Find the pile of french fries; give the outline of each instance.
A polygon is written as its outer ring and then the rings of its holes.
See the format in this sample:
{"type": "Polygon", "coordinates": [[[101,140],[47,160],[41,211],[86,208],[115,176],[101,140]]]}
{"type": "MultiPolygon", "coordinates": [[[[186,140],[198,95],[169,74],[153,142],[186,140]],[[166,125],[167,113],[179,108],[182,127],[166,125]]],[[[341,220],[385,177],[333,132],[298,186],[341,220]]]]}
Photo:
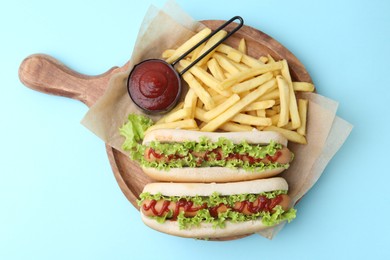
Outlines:
{"type": "MultiPolygon", "coordinates": [[[[224,44],[219,45],[216,49],[200,61],[182,76],[189,87],[183,102],[179,103],[174,109],[164,116],[147,130],[166,128],[177,128],[204,131],[208,132],[219,131],[231,132],[260,130],[261,131],[277,131],[284,135],[289,141],[306,144],[306,124],[308,105],[308,101],[304,99],[297,99],[296,92],[301,91],[314,91],[314,85],[306,82],[293,82],[290,75],[288,64],[286,60],[276,61],[269,55],[256,58],[248,56],[245,39],[241,39],[237,49],[224,44]]],[[[211,29],[205,28],[176,49],[169,49],[163,52],[162,56],[169,64],[175,60],[210,33],[211,29]]],[[[221,31],[197,48],[184,59],[180,61],[180,65],[175,69],[179,71],[186,67],[215,43],[226,35],[227,31],[221,31]]]]}

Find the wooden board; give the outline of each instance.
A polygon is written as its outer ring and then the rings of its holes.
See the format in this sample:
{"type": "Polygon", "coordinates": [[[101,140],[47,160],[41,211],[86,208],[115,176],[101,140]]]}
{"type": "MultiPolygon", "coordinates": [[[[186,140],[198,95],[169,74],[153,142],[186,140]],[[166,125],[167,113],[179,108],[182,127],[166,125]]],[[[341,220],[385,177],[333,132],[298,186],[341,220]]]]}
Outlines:
{"type": "MultiPolygon", "coordinates": [[[[19,77],[22,83],[35,90],[48,94],[63,96],[79,100],[84,103],[89,107],[93,105],[104,93],[108,86],[108,82],[112,75],[119,72],[127,70],[128,63],[121,67],[115,67],[103,74],[96,76],[89,76],[81,74],[72,70],[57,60],[45,54],[35,54],[26,58],[21,64],[19,70],[19,77]]],[[[254,57],[270,54],[276,60],[285,59],[289,62],[291,76],[294,81],[300,81],[311,82],[311,78],[306,70],[299,60],[289,51],[274,39],[258,30],[248,26],[243,26],[240,30],[230,37],[226,42],[235,48],[242,37],[246,39],[248,54],[254,57]]],[[[114,174],[119,186],[126,197],[138,210],[139,208],[136,201],[145,184],[151,182],[151,179],[146,176],[139,167],[126,156],[110,146],[106,146],[107,154],[114,174]]],[[[221,25],[224,21],[216,20],[201,21],[211,29],[215,29],[221,25]]],[[[235,27],[235,24],[231,24],[227,29],[235,27]]]]}

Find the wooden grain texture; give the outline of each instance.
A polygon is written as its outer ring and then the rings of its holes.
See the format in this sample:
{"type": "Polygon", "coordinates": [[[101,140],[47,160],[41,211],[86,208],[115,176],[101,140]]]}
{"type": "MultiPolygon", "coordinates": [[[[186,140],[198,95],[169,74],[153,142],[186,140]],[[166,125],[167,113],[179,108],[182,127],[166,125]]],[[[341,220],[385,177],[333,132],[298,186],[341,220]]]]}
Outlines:
{"type": "MultiPolygon", "coordinates": [[[[89,107],[93,105],[104,93],[113,74],[127,70],[128,63],[121,67],[114,67],[105,73],[95,76],[89,76],[81,74],[69,68],[57,60],[45,54],[35,54],[26,58],[21,64],[19,70],[19,77],[22,83],[28,87],[41,92],[48,94],[63,96],[79,100],[84,103],[89,107]]],[[[255,57],[270,54],[276,60],[283,59],[287,59],[290,67],[290,72],[293,80],[300,81],[311,82],[311,78],[302,64],[292,53],[271,37],[258,30],[248,26],[244,26],[226,41],[228,44],[236,48],[241,38],[246,38],[248,55],[255,57]]],[[[107,154],[114,174],[119,186],[126,197],[138,210],[139,208],[136,201],[144,186],[152,180],[144,174],[138,165],[130,160],[127,156],[109,146],[106,146],[107,154]]],[[[211,29],[215,29],[221,25],[224,21],[214,20],[201,21],[211,29]]],[[[229,240],[239,238],[238,236],[233,238],[226,238],[220,240],[229,240]]],[[[227,29],[235,27],[235,24],[231,24],[227,29]]]]}

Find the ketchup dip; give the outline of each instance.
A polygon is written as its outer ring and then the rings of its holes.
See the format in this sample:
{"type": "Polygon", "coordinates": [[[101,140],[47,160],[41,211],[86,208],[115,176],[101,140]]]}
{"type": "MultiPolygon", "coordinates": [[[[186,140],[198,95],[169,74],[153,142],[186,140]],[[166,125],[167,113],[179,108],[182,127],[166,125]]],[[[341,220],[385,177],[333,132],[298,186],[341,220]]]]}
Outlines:
{"type": "Polygon", "coordinates": [[[149,113],[166,112],[173,108],[177,102],[181,91],[181,80],[178,74],[172,66],[164,61],[156,59],[151,59],[149,60],[145,60],[134,67],[127,82],[128,91],[133,102],[139,107],[149,113]]]}

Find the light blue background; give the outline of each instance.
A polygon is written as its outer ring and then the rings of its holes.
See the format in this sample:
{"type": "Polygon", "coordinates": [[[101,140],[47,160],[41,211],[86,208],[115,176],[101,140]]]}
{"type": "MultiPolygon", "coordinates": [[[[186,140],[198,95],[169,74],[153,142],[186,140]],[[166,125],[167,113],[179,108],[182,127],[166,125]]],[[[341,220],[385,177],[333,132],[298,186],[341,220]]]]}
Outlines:
{"type": "Polygon", "coordinates": [[[164,1],[31,1],[2,2],[0,14],[0,73],[1,77],[0,114],[1,157],[0,170],[0,259],[236,259],[390,259],[390,238],[389,152],[390,88],[389,80],[390,40],[390,1],[383,0],[357,1],[262,0],[258,1],[191,1],[177,0],[183,9],[196,19],[227,19],[235,15],[241,15],[247,24],[267,33],[289,48],[302,62],[311,74],[319,93],[340,102],[338,115],[356,126],[349,139],[328,166],[319,181],[298,206],[298,218],[290,224],[272,241],[256,235],[230,242],[209,242],[178,238],[154,232],[143,225],[136,210],[125,198],[114,179],[102,142],[79,123],[88,109],[84,104],[70,99],[38,93],[22,86],[17,75],[19,65],[26,56],[35,53],[45,53],[53,56],[79,72],[92,75],[103,73],[114,65],[123,65],[130,57],[139,27],[150,3],[162,7],[164,1]]]}

